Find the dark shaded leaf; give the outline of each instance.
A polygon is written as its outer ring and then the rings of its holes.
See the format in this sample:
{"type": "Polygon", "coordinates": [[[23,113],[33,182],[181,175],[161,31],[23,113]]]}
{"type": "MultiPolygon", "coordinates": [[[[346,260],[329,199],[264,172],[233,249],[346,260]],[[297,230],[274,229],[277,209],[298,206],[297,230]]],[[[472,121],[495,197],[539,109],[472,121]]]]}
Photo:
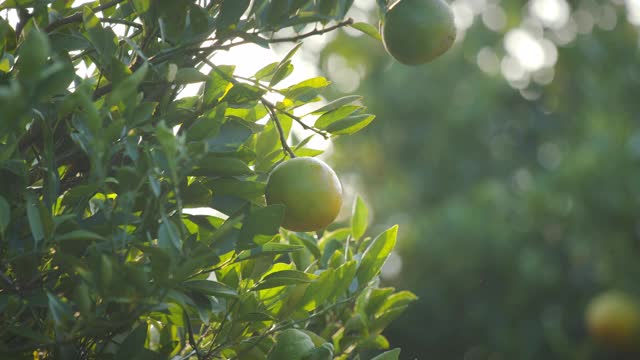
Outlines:
{"type": "Polygon", "coordinates": [[[183,286],[188,289],[207,295],[211,296],[230,297],[235,297],[238,295],[235,289],[229,287],[221,283],[215,281],[207,280],[192,280],[183,283],[183,286]]]}

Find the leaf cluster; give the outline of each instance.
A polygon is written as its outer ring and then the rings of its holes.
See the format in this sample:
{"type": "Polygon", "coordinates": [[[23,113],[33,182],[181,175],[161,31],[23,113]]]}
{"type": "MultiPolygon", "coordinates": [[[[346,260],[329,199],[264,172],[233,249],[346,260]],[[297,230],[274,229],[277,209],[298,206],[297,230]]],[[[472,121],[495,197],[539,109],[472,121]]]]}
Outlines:
{"type": "Polygon", "coordinates": [[[312,136],[328,137],[355,133],[373,120],[354,96],[338,99],[301,116],[299,108],[318,101],[330,81],[319,76],[286,87],[279,84],[293,72],[292,59],[303,39],[354,24],[344,16],[354,1],[275,1],[213,0],[209,1],[137,0],[94,1],[75,8],[70,1],[8,0],[0,8],[18,14],[19,22],[15,27],[0,17],[0,354],[21,358],[174,359],[265,359],[273,345],[276,332],[292,327],[308,330],[323,351],[344,359],[356,357],[361,349],[383,349],[389,346],[380,331],[414,299],[408,292],[377,294],[377,275],[395,243],[395,227],[373,239],[364,238],[367,214],[362,204],[356,207],[354,226],[318,235],[280,231],[283,206],[265,206],[264,181],[272,166],[292,156],[315,156],[322,152],[306,147],[312,136]],[[251,77],[237,76],[234,65],[215,64],[209,59],[216,53],[249,43],[268,47],[274,42],[295,44],[281,61],[266,66],[251,77]],[[311,135],[301,140],[290,135],[296,125],[311,135]],[[187,85],[199,86],[195,95],[181,95],[187,85]],[[359,318],[357,330],[347,326],[352,318],[359,318]]]}

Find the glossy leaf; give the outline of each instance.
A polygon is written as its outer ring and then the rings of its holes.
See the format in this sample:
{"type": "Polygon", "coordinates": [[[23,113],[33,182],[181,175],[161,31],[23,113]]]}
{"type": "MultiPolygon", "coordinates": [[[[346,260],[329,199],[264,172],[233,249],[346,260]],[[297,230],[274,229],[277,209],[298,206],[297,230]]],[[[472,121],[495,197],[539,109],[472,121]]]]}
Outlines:
{"type": "Polygon", "coordinates": [[[191,280],[183,283],[185,288],[210,296],[231,297],[235,297],[238,295],[235,289],[229,287],[221,283],[215,281],[207,280],[191,280]]]}
{"type": "Polygon", "coordinates": [[[398,360],[401,350],[399,349],[392,349],[394,350],[387,351],[371,359],[374,360],[398,360]]]}
{"type": "Polygon", "coordinates": [[[398,227],[397,225],[382,233],[372,241],[362,255],[362,258],[357,270],[357,274],[358,281],[361,287],[365,286],[373,277],[377,275],[380,270],[393,249],[395,245],[396,241],[398,227]]]}
{"type": "Polygon", "coordinates": [[[272,288],[275,287],[307,283],[311,282],[315,277],[311,275],[301,271],[293,270],[284,270],[280,271],[271,273],[266,276],[255,285],[252,289],[254,291],[272,288]]]}
{"type": "Polygon", "coordinates": [[[360,31],[379,41],[382,41],[381,35],[375,27],[367,23],[362,22],[358,22],[356,23],[350,25],[350,26],[355,29],[360,31]]]}
{"type": "Polygon", "coordinates": [[[364,234],[367,228],[368,224],[368,215],[369,217],[368,209],[366,205],[362,199],[358,196],[354,204],[353,211],[351,219],[351,230],[353,238],[357,240],[361,238],[364,234]]]}

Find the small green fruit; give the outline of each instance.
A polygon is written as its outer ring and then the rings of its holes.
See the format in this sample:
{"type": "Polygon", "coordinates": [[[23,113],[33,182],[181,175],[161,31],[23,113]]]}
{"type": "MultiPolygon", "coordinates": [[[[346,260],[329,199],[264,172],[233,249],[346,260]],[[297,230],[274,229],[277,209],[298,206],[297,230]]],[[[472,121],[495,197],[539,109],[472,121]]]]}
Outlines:
{"type": "Polygon", "coordinates": [[[329,225],[337,216],[342,204],[342,186],[335,172],[325,163],[317,159],[309,157],[299,157],[283,162],[274,168],[268,179],[265,193],[267,204],[283,204],[285,208],[285,213],[282,225],[285,229],[296,231],[314,231],[322,229],[329,225]]]}
{"type": "Polygon", "coordinates": [[[456,37],[456,29],[452,10],[444,0],[399,0],[390,7],[383,22],[382,36],[384,45],[388,52],[398,61],[407,65],[417,65],[431,61],[443,54],[451,47],[456,37]]]}

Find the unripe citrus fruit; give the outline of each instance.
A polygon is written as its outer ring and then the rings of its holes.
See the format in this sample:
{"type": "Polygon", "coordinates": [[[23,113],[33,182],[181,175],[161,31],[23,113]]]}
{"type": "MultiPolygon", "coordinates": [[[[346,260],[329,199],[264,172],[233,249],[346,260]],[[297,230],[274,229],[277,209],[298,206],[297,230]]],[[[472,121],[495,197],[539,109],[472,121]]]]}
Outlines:
{"type": "Polygon", "coordinates": [[[276,344],[269,353],[267,360],[301,360],[315,348],[315,346],[309,336],[305,333],[296,329],[287,329],[280,332],[276,335],[276,344]]]}
{"type": "Polygon", "coordinates": [[[275,167],[269,176],[266,188],[266,196],[267,204],[283,204],[285,208],[285,213],[282,225],[285,229],[296,231],[315,231],[327,227],[337,216],[342,204],[342,186],[335,172],[326,164],[318,159],[307,157],[298,157],[284,162],[275,167]]]}
{"type": "Polygon", "coordinates": [[[456,35],[453,12],[444,0],[399,0],[390,7],[384,19],[382,33],[383,42],[386,49],[395,59],[404,64],[413,65],[425,63],[433,60],[447,51],[453,45],[456,35]]]}
{"type": "Polygon", "coordinates": [[[614,291],[610,291],[599,295],[592,300],[587,308],[586,315],[586,322],[588,330],[591,336],[602,343],[613,347],[622,348],[628,347],[636,342],[640,329],[640,309],[638,304],[635,300],[625,293],[614,291]]]}

